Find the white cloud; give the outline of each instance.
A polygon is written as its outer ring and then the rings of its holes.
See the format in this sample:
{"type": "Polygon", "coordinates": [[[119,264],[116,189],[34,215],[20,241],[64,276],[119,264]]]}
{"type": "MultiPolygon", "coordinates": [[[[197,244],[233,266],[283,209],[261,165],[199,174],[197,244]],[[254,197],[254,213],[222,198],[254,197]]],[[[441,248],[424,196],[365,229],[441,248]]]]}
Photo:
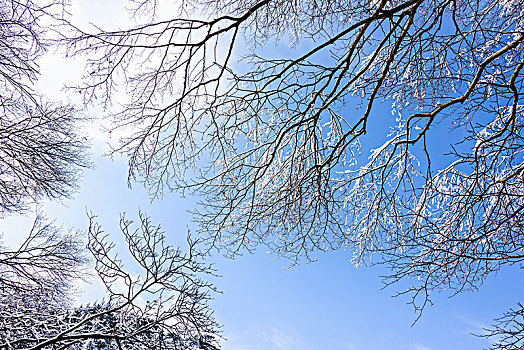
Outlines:
{"type": "Polygon", "coordinates": [[[468,329],[464,329],[460,331],[457,331],[457,334],[469,334],[473,333],[476,334],[480,334],[484,332],[484,331],[487,327],[488,326],[484,324],[471,317],[464,315],[456,315],[455,317],[469,327],[466,328],[468,329]]]}
{"type": "Polygon", "coordinates": [[[430,348],[424,345],[420,344],[415,344],[414,346],[414,350],[430,350],[430,348]]]}
{"type": "Polygon", "coordinates": [[[286,333],[280,329],[275,328],[273,329],[272,329],[270,334],[268,337],[268,341],[272,343],[278,347],[278,349],[283,350],[288,350],[292,349],[296,342],[292,336],[286,333]]]}

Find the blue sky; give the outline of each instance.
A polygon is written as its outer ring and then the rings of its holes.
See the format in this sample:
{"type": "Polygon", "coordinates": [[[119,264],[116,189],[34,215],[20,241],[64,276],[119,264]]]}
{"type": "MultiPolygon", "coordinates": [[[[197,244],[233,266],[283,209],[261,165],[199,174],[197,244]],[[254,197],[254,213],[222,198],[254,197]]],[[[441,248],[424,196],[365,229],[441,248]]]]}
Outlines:
{"type": "MultiPolygon", "coordinates": [[[[378,268],[353,268],[350,262],[352,252],[342,251],[321,254],[317,262],[289,269],[286,260],[277,260],[261,246],[254,254],[246,254],[233,260],[226,259],[214,251],[212,259],[221,277],[212,279],[222,293],[216,295],[211,304],[218,322],[223,325],[223,350],[372,349],[430,350],[441,349],[480,349],[489,345],[486,340],[471,336],[471,332],[480,333],[482,328],[518,302],[524,294],[524,276],[517,266],[504,269],[496,276],[490,276],[478,292],[463,293],[450,299],[447,293],[433,295],[434,306],[427,307],[422,317],[415,325],[411,326],[417,315],[405,297],[391,298],[402,288],[401,284],[384,289],[379,276],[386,272],[378,268]]],[[[100,122],[96,121],[87,128],[95,144],[92,150],[95,169],[85,171],[78,191],[71,200],[44,203],[40,209],[45,215],[67,228],[87,229],[86,209],[99,216],[99,222],[108,233],[118,232],[119,214],[123,212],[136,219],[139,209],[149,214],[154,224],[161,224],[173,244],[183,244],[187,230],[195,228],[187,211],[195,205],[195,198],[179,198],[176,193],[168,194],[164,199],[151,202],[145,190],[137,183],[132,190],[127,187],[127,161],[123,158],[110,159],[101,155],[107,151],[106,142],[111,140],[100,128],[100,122]]],[[[42,63],[44,75],[39,87],[55,98],[62,98],[61,86],[65,80],[75,81],[81,74],[81,62],[64,62],[50,54],[42,63]]],[[[87,21],[94,20],[102,24],[125,19],[114,15],[122,8],[118,1],[108,2],[82,0],[75,4],[73,12],[87,21]]],[[[5,241],[13,245],[24,236],[31,221],[31,216],[15,215],[0,222],[5,241]]],[[[89,285],[81,285],[85,290],[79,300],[88,301],[101,297],[101,287],[94,282],[89,285]]],[[[87,112],[96,117],[104,112],[94,107],[87,112]]]]}

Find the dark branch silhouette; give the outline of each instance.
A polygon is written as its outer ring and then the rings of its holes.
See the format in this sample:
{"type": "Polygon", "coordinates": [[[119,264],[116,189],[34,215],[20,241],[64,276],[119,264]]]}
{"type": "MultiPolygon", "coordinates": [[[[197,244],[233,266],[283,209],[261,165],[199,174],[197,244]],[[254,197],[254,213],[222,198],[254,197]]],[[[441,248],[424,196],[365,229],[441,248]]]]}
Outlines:
{"type": "Polygon", "coordinates": [[[414,282],[407,291],[418,311],[428,303],[430,290],[457,292],[477,289],[486,277],[503,267],[524,260],[524,151],[521,95],[524,60],[524,8],[519,1],[400,0],[358,1],[209,0],[196,2],[194,11],[182,1],[179,17],[157,18],[159,2],[146,0],[136,2],[138,19],[145,9],[156,9],[139,26],[113,31],[78,29],[62,41],[69,54],[89,56],[84,83],[76,88],[88,104],[98,97],[110,108],[115,89],[122,87],[129,97],[111,115],[117,128],[131,130],[113,150],[129,155],[130,181],[141,181],[159,198],[166,190],[193,191],[204,198],[195,216],[210,244],[234,255],[262,244],[295,263],[315,259],[317,252],[348,248],[353,251],[355,264],[369,263],[372,255],[392,269],[385,283],[408,279],[414,282]],[[296,50],[266,50],[268,41],[287,39],[296,50]],[[391,106],[393,113],[381,114],[378,104],[391,106]]]}
{"type": "Polygon", "coordinates": [[[214,287],[201,278],[213,273],[213,269],[202,262],[202,255],[196,249],[196,242],[188,238],[189,251],[185,253],[166,244],[164,234],[159,227],[151,224],[147,215],[140,213],[140,228],[133,229],[131,221],[122,216],[120,225],[131,259],[125,265],[119,258],[112,243],[91,216],[90,221],[88,249],[98,274],[107,290],[107,300],[81,306],[73,306],[71,285],[81,269],[85,270],[85,256],[73,236],[59,236],[57,229],[42,223],[38,218],[34,229],[35,233],[15,252],[0,251],[0,345],[0,349],[206,349],[216,349],[219,336],[217,325],[207,304],[214,287]],[[132,262],[142,270],[132,272],[126,268],[132,262]]]}
{"type": "Polygon", "coordinates": [[[68,105],[60,105],[48,101],[33,89],[39,74],[38,58],[43,55],[47,47],[46,33],[59,22],[63,4],[62,0],[39,1],[26,0],[22,1],[2,0],[0,7],[0,216],[25,210],[27,202],[34,202],[44,198],[58,198],[65,197],[76,187],[79,169],[88,166],[85,153],[86,144],[85,139],[78,134],[79,123],[87,118],[76,108],[68,105]]]}

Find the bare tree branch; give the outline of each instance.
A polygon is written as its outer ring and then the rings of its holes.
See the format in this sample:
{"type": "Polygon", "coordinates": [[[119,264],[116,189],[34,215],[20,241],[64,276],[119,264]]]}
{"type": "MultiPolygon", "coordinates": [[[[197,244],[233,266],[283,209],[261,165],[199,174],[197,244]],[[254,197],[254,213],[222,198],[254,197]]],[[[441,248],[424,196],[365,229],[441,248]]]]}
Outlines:
{"type": "MultiPolygon", "coordinates": [[[[429,292],[448,290],[455,293],[478,288],[485,278],[502,267],[524,261],[524,176],[523,108],[520,100],[524,59],[524,6],[518,1],[399,0],[395,1],[250,1],[209,0],[197,2],[195,9],[206,7],[210,11],[192,16],[183,2],[179,18],[160,20],[150,16],[143,25],[117,31],[77,31],[62,41],[69,55],[87,55],[89,60],[85,84],[76,88],[90,103],[97,95],[109,106],[115,89],[122,85],[130,98],[111,114],[117,128],[132,130],[113,151],[129,155],[130,179],[143,182],[154,196],[161,197],[166,190],[193,191],[204,198],[195,215],[209,244],[233,255],[263,244],[295,263],[315,259],[315,252],[351,248],[356,265],[368,263],[373,254],[391,269],[386,284],[408,279],[415,283],[406,291],[419,311],[429,302],[429,292]],[[265,51],[264,43],[287,37],[297,50],[282,55],[265,51]],[[379,102],[392,105],[393,115],[374,113],[379,102]],[[385,125],[390,129],[379,144],[375,139],[385,125]]],[[[156,1],[138,1],[138,7],[159,5],[156,1]]]]}
{"type": "Polygon", "coordinates": [[[46,51],[46,32],[59,20],[64,4],[62,0],[37,1],[27,0],[22,1],[2,0],[0,4],[0,198],[0,216],[13,212],[19,212],[26,209],[26,204],[44,198],[58,198],[66,196],[76,187],[79,169],[88,166],[85,153],[86,141],[77,132],[80,121],[88,119],[77,108],[67,105],[59,105],[48,102],[34,90],[33,86],[39,75],[39,68],[37,61],[46,51]]]}
{"type": "MultiPolygon", "coordinates": [[[[163,233],[158,226],[153,226],[146,215],[140,213],[140,229],[131,229],[132,222],[123,216],[120,221],[122,233],[128,245],[128,252],[142,271],[130,272],[114,251],[115,244],[109,241],[91,214],[90,220],[88,248],[95,263],[96,270],[107,289],[109,300],[73,308],[67,299],[71,281],[78,273],[78,264],[83,263],[75,245],[67,244],[67,238],[62,239],[59,251],[56,244],[46,247],[25,242],[16,253],[6,252],[0,262],[0,267],[8,273],[1,278],[0,329],[0,349],[110,349],[114,348],[137,349],[216,349],[219,336],[217,325],[207,304],[214,287],[200,278],[213,272],[212,266],[202,264],[202,254],[196,250],[196,242],[188,238],[189,250],[185,255],[179,248],[175,249],[166,244],[163,233]],[[16,264],[15,260],[21,261],[28,255],[32,260],[30,265],[16,264]],[[47,283],[38,283],[39,289],[31,287],[44,279],[47,283]],[[76,265],[67,263],[76,259],[76,265]]],[[[50,237],[48,225],[37,232],[46,236],[46,243],[55,239],[54,232],[50,237]]]]}

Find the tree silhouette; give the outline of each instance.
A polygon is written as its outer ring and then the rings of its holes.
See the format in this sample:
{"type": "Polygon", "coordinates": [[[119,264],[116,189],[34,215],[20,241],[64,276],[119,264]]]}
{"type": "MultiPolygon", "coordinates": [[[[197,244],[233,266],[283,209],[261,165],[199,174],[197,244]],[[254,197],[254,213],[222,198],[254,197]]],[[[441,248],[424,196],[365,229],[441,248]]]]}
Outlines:
{"type": "Polygon", "coordinates": [[[146,215],[140,213],[140,228],[133,230],[131,221],[122,216],[120,224],[123,235],[128,244],[128,252],[141,271],[130,272],[114,252],[115,244],[109,241],[92,216],[89,231],[89,256],[95,263],[97,272],[107,290],[108,301],[99,301],[91,305],[74,306],[71,299],[73,295],[72,284],[78,275],[79,266],[86,270],[86,257],[74,235],[61,236],[58,230],[38,219],[34,229],[35,233],[16,252],[0,251],[0,345],[0,349],[204,349],[215,350],[219,336],[217,325],[207,304],[210,294],[215,287],[201,279],[207,274],[213,273],[213,269],[201,261],[202,255],[196,249],[196,242],[188,238],[189,250],[187,254],[166,244],[163,233],[158,226],[153,226],[146,215]]]}
{"type": "Polygon", "coordinates": [[[486,329],[486,333],[481,336],[495,338],[496,340],[489,349],[496,350],[509,350],[522,348],[524,345],[524,309],[523,305],[519,303],[517,309],[511,309],[502,316],[504,317],[498,318],[492,328],[486,329]]]}
{"type": "MultiPolygon", "coordinates": [[[[143,271],[137,275],[128,271],[113,251],[114,243],[109,242],[92,216],[88,234],[89,242],[86,250],[82,243],[82,231],[65,233],[38,215],[27,238],[17,250],[0,247],[0,349],[216,349],[218,329],[206,302],[213,286],[200,278],[214,271],[202,263],[202,254],[196,250],[196,242],[188,238],[189,254],[166,245],[161,228],[152,225],[146,215],[140,214],[141,229],[131,230],[131,221],[121,217],[121,228],[130,255],[143,271]],[[74,306],[75,282],[88,274],[88,259],[94,260],[97,272],[106,287],[109,300],[85,306],[74,306]]],[[[61,0],[0,0],[0,216],[24,212],[41,199],[65,198],[77,186],[79,169],[89,165],[85,153],[87,138],[78,134],[80,123],[88,118],[77,107],[50,102],[33,88],[39,74],[38,60],[54,42],[50,33],[69,27],[63,16],[66,2],[61,0]]]]}
{"type": "Polygon", "coordinates": [[[211,0],[194,2],[195,15],[186,1],[182,2],[179,17],[157,18],[159,1],[135,1],[137,18],[146,13],[144,23],[128,29],[90,32],[78,29],[63,42],[69,54],[89,56],[84,83],[76,89],[90,102],[96,96],[110,106],[114,90],[123,85],[129,98],[111,114],[116,127],[132,130],[114,150],[129,155],[130,180],[142,181],[156,197],[168,190],[193,191],[204,198],[196,217],[211,245],[225,249],[231,254],[263,244],[295,262],[315,258],[315,252],[346,248],[353,249],[356,264],[366,263],[373,254],[392,269],[385,283],[408,279],[414,282],[408,290],[418,311],[425,307],[431,290],[450,290],[455,293],[478,288],[485,278],[500,268],[524,260],[524,206],[522,85],[524,8],[519,1],[400,0],[358,1],[211,0]],[[272,39],[289,41],[296,50],[265,50],[272,39]],[[374,112],[378,104],[391,106],[392,114],[374,112]]]}
{"type": "Polygon", "coordinates": [[[59,23],[63,4],[61,0],[38,1],[26,0],[22,1],[2,0],[0,4],[0,158],[0,216],[25,210],[27,202],[33,202],[43,198],[58,198],[66,196],[75,187],[79,169],[88,165],[85,154],[86,141],[78,133],[79,122],[86,119],[76,107],[51,103],[33,89],[39,74],[37,59],[46,51],[47,43],[46,33],[59,23]]]}

